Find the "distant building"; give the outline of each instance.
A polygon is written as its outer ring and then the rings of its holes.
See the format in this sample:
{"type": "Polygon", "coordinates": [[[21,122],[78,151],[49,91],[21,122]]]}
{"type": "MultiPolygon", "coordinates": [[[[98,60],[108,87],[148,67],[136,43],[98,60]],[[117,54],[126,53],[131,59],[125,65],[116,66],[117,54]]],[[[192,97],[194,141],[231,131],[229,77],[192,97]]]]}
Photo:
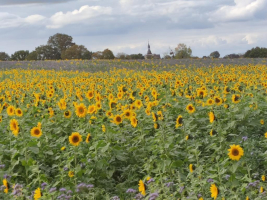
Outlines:
{"type": "Polygon", "coordinates": [[[145,54],[145,59],[160,59],[160,57],[161,59],[160,54],[152,54],[152,51],[151,53],[149,42],[148,45],[148,50],[146,56],[145,54]]]}

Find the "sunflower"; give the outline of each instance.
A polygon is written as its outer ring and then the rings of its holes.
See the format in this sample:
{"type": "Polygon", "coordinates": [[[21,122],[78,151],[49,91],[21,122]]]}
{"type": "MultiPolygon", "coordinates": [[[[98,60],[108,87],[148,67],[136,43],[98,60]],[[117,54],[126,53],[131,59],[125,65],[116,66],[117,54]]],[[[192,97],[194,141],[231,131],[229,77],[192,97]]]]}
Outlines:
{"type": "Polygon", "coordinates": [[[211,196],[212,197],[215,199],[217,198],[219,192],[218,189],[215,184],[212,184],[210,188],[211,196]]]}
{"type": "Polygon", "coordinates": [[[133,127],[136,127],[138,123],[138,121],[135,116],[133,116],[130,118],[131,124],[133,127]]]}
{"type": "Polygon", "coordinates": [[[265,134],[265,138],[267,138],[267,131],[265,134]]]}
{"type": "Polygon", "coordinates": [[[42,133],[41,128],[39,127],[35,127],[31,129],[31,136],[34,137],[38,138],[41,137],[42,133]]]}
{"type": "Polygon", "coordinates": [[[117,104],[118,103],[112,100],[110,100],[109,105],[109,106],[111,110],[116,107],[117,104]]]}
{"type": "Polygon", "coordinates": [[[214,112],[210,111],[212,112],[209,112],[209,117],[210,123],[213,123],[216,118],[215,117],[214,112]]]}
{"type": "Polygon", "coordinates": [[[12,119],[11,121],[10,119],[10,129],[15,136],[17,137],[19,132],[19,127],[18,123],[16,119],[12,119]]]}
{"type": "Polygon", "coordinates": [[[9,187],[9,185],[7,179],[3,179],[3,185],[5,186],[4,193],[8,193],[9,187]]]}
{"type": "Polygon", "coordinates": [[[236,94],[233,94],[232,97],[232,102],[235,103],[239,103],[240,101],[240,95],[236,94]]]}
{"type": "Polygon", "coordinates": [[[39,200],[37,199],[41,198],[42,194],[41,195],[41,190],[42,189],[38,188],[34,191],[34,200],[39,200]]]}
{"type": "Polygon", "coordinates": [[[88,107],[88,109],[87,113],[89,114],[93,114],[96,110],[96,106],[94,105],[92,105],[88,107]]]}
{"type": "Polygon", "coordinates": [[[159,120],[163,120],[164,118],[162,111],[158,111],[157,114],[159,120]]]}
{"type": "Polygon", "coordinates": [[[64,112],[64,117],[66,118],[70,118],[71,116],[71,111],[68,110],[64,112]]]}
{"type": "Polygon", "coordinates": [[[261,177],[262,181],[265,181],[266,179],[265,175],[262,175],[261,177]]]}
{"type": "Polygon", "coordinates": [[[214,100],[212,99],[208,99],[206,102],[207,105],[213,105],[214,104],[214,100]]]}
{"type": "Polygon", "coordinates": [[[7,113],[9,116],[13,116],[15,113],[15,107],[10,105],[10,106],[7,107],[7,113]]]}
{"type": "Polygon", "coordinates": [[[155,129],[159,129],[160,125],[158,123],[154,123],[154,127],[155,129]]]}
{"type": "Polygon", "coordinates": [[[188,140],[189,139],[189,135],[188,134],[185,138],[185,140],[188,140]]]}
{"type": "Polygon", "coordinates": [[[132,117],[133,113],[134,112],[128,109],[123,112],[123,116],[128,119],[130,119],[132,117]]]}
{"type": "Polygon", "coordinates": [[[121,115],[116,115],[113,119],[113,123],[117,124],[118,125],[122,123],[122,119],[121,115]]]}
{"type": "Polygon", "coordinates": [[[183,125],[183,119],[181,115],[179,115],[176,120],[176,128],[177,128],[183,125]]]}
{"type": "Polygon", "coordinates": [[[154,122],[156,122],[158,120],[158,116],[153,112],[152,113],[152,117],[154,122]]]}
{"type": "Polygon", "coordinates": [[[217,132],[215,130],[211,130],[210,132],[210,136],[212,136],[216,134],[217,132]]]}
{"type": "Polygon", "coordinates": [[[19,117],[23,116],[23,111],[19,108],[18,107],[15,111],[17,116],[19,117]]]}
{"type": "Polygon", "coordinates": [[[79,146],[80,142],[82,142],[82,136],[77,132],[73,132],[71,136],[69,136],[69,140],[70,144],[72,144],[74,146],[79,146]]]}
{"type": "Polygon", "coordinates": [[[143,105],[141,100],[137,100],[135,101],[135,105],[139,110],[143,105]]]}
{"type": "Polygon", "coordinates": [[[246,200],[249,200],[249,197],[247,195],[246,200]]]}
{"type": "Polygon", "coordinates": [[[71,179],[74,175],[74,172],[73,171],[69,171],[68,174],[68,175],[71,179]]]}
{"type": "Polygon", "coordinates": [[[224,108],[227,109],[229,108],[229,105],[228,104],[224,104],[224,108]]]}
{"type": "Polygon", "coordinates": [[[89,142],[92,138],[91,134],[89,132],[86,138],[86,143],[90,143],[89,142]]]}
{"type": "Polygon", "coordinates": [[[62,148],[61,146],[61,151],[63,151],[67,148],[64,146],[62,148]]]}
{"type": "Polygon", "coordinates": [[[82,103],[76,106],[76,115],[81,118],[85,117],[86,115],[87,110],[85,105],[82,103]]]}
{"type": "Polygon", "coordinates": [[[260,121],[261,126],[262,125],[264,125],[264,120],[262,118],[260,121]]]}
{"type": "Polygon", "coordinates": [[[220,105],[224,102],[223,101],[220,97],[216,96],[215,95],[214,100],[217,106],[218,105],[219,106],[220,105]]]}
{"type": "Polygon", "coordinates": [[[194,171],[194,167],[193,164],[190,164],[189,167],[190,172],[192,173],[194,171]]]}
{"type": "Polygon", "coordinates": [[[138,183],[139,187],[139,191],[144,197],[146,194],[146,187],[143,181],[141,180],[139,180],[139,185],[138,183]]]}
{"type": "Polygon", "coordinates": [[[94,97],[94,92],[90,90],[86,93],[86,97],[90,100],[94,97]]]}
{"type": "Polygon", "coordinates": [[[0,124],[2,121],[2,116],[0,114],[0,124]]]}
{"type": "Polygon", "coordinates": [[[261,185],[260,189],[260,193],[263,193],[264,191],[264,189],[261,185]]]}
{"type": "Polygon", "coordinates": [[[104,125],[102,125],[102,130],[105,134],[106,130],[106,126],[104,125]]]}
{"type": "Polygon", "coordinates": [[[195,112],[196,111],[195,107],[191,104],[189,104],[186,106],[186,110],[189,111],[187,112],[191,114],[195,112]]]}
{"type": "Polygon", "coordinates": [[[229,153],[228,154],[230,159],[234,160],[238,160],[237,161],[244,155],[244,151],[243,151],[242,147],[241,147],[238,145],[230,145],[230,149],[228,149],[229,153]]]}

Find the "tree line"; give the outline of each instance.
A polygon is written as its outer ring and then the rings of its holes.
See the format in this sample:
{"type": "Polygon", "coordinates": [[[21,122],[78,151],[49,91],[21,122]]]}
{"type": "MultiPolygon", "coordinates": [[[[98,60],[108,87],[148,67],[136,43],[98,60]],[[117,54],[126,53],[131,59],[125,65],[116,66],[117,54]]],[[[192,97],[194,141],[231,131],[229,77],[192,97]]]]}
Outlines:
{"type": "MultiPolygon", "coordinates": [[[[85,59],[89,60],[92,59],[114,59],[115,57],[112,51],[108,49],[102,51],[98,51],[94,52],[90,51],[83,45],[78,45],[73,42],[73,38],[71,36],[64,34],[58,33],[49,37],[46,45],[41,45],[35,48],[35,50],[31,52],[27,50],[21,50],[16,52],[10,56],[4,52],[0,52],[0,60],[2,61],[15,60],[13,61],[34,60],[57,60],[64,59],[62,60],[80,59],[84,60],[85,59]]],[[[199,57],[192,57],[192,49],[181,42],[173,51],[171,50],[164,55],[164,59],[172,59],[195,58],[199,57]]],[[[223,57],[224,58],[237,58],[241,57],[250,58],[267,58],[267,48],[256,47],[249,50],[244,54],[230,54],[223,57]]],[[[117,54],[116,58],[121,59],[131,60],[136,59],[146,59],[141,53],[128,55],[122,52],[117,54]]],[[[219,58],[221,54],[217,51],[213,51],[209,56],[203,56],[203,58],[219,58]]]]}

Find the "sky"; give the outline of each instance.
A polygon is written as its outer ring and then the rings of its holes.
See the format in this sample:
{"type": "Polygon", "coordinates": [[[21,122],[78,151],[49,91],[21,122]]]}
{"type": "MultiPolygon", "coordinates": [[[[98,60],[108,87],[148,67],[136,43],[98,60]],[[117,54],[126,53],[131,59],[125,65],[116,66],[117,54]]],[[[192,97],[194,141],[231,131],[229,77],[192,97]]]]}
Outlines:
{"type": "Polygon", "coordinates": [[[46,44],[49,37],[57,33],[62,33],[67,34],[73,37],[73,42],[79,45],[84,45],[89,51],[102,51],[107,48],[113,51],[114,55],[121,52],[128,54],[140,53],[146,54],[148,40],[150,44],[152,53],[164,55],[175,49],[179,43],[184,43],[192,49],[192,55],[200,57],[209,55],[212,51],[219,51],[221,57],[233,53],[245,53],[247,50],[257,46],[267,48],[267,0],[0,0],[0,52],[4,51],[10,55],[19,50],[27,50],[32,51],[38,46],[46,44]]]}

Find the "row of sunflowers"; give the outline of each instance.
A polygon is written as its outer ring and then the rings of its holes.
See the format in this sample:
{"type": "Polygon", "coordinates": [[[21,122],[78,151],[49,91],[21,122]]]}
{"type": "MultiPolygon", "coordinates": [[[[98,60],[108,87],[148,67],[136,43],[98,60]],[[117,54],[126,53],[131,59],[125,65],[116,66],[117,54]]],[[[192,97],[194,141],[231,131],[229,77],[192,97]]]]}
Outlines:
{"type": "Polygon", "coordinates": [[[161,199],[199,199],[266,199],[266,176],[267,131],[266,121],[267,107],[267,68],[264,64],[250,65],[219,65],[211,67],[184,67],[174,66],[167,71],[160,67],[154,70],[112,69],[110,71],[86,72],[56,70],[12,69],[0,71],[0,175],[3,183],[0,190],[0,199],[103,199],[144,199],[148,200],[161,199]]]}

